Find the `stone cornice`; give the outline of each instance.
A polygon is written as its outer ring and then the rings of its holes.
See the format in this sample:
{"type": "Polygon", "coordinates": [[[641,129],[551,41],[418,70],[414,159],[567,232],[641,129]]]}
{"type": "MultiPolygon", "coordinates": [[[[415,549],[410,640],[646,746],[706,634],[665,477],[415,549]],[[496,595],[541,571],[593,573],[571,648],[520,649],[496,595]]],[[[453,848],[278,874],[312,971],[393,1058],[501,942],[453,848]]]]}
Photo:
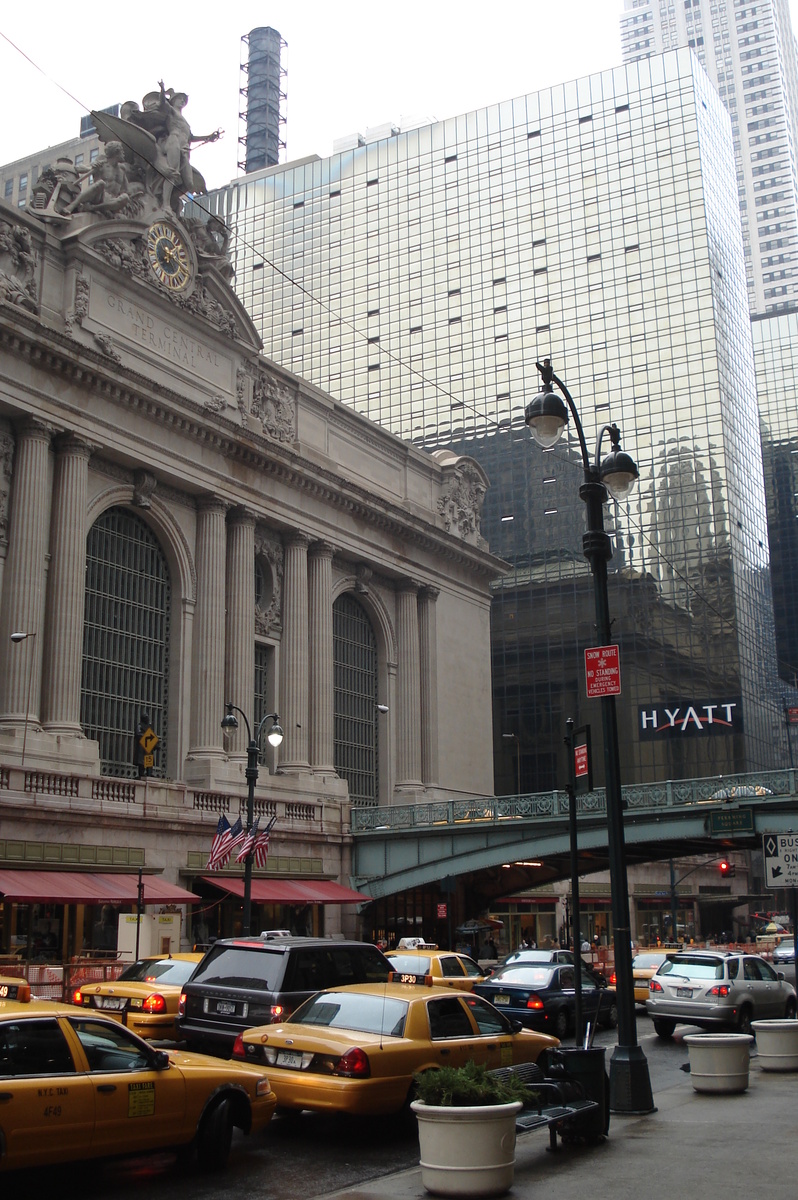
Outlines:
{"type": "MultiPolygon", "coordinates": [[[[109,402],[143,413],[147,418],[218,452],[227,459],[252,468],[294,490],[322,501],[326,506],[351,515],[390,536],[403,538],[449,562],[458,562],[490,579],[503,574],[507,566],[502,560],[447,533],[313,459],[308,460],[286,443],[271,441],[267,436],[242,428],[227,417],[206,411],[200,404],[162,385],[155,391],[150,380],[128,368],[112,363],[101,353],[49,327],[43,327],[38,319],[15,307],[0,302],[0,349],[109,402]]],[[[74,427],[72,416],[84,418],[86,413],[71,409],[61,393],[53,420],[59,428],[74,427]]]]}

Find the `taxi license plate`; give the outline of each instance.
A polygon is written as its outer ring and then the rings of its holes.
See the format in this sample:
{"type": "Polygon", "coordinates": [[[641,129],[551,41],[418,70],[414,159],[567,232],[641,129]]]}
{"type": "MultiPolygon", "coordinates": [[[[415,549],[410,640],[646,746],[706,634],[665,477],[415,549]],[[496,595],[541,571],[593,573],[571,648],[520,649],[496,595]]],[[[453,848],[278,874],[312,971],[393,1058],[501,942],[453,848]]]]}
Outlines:
{"type": "Polygon", "coordinates": [[[297,1052],[285,1051],[278,1051],[276,1065],[279,1067],[284,1067],[292,1069],[301,1069],[302,1063],[302,1054],[297,1052]]]}
{"type": "Polygon", "coordinates": [[[510,1005],[510,997],[507,995],[496,995],[493,999],[493,1003],[497,1006],[506,1005],[510,1005]]]}
{"type": "Polygon", "coordinates": [[[126,1001],[125,998],[117,998],[113,997],[97,996],[96,999],[98,1007],[107,1010],[121,1010],[125,1008],[126,1001]]]}
{"type": "Polygon", "coordinates": [[[685,988],[677,988],[676,992],[677,998],[691,998],[693,993],[691,988],[685,988]]]}

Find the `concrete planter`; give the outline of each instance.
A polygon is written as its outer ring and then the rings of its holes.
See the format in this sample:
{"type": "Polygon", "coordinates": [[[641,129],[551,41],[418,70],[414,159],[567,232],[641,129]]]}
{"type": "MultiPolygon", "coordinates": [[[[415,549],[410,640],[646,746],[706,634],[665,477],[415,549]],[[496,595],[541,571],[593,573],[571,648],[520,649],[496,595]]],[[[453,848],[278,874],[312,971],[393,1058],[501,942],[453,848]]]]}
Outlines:
{"type": "Polygon", "coordinates": [[[758,1052],[758,1062],[764,1071],[783,1072],[798,1071],[798,1019],[772,1019],[752,1022],[752,1028],[756,1036],[758,1052]]]}
{"type": "Polygon", "coordinates": [[[740,1093],[747,1090],[749,1081],[750,1046],[754,1039],[751,1035],[736,1033],[707,1033],[685,1036],[684,1041],[688,1045],[691,1083],[696,1091],[706,1093],[740,1093]]]}
{"type": "Polygon", "coordinates": [[[432,1195],[447,1197],[494,1197],[504,1195],[512,1185],[514,1176],[516,1135],[515,1124],[517,1114],[522,1107],[520,1102],[499,1105],[460,1107],[434,1106],[415,1100],[411,1106],[418,1119],[421,1170],[423,1187],[432,1195]]]}

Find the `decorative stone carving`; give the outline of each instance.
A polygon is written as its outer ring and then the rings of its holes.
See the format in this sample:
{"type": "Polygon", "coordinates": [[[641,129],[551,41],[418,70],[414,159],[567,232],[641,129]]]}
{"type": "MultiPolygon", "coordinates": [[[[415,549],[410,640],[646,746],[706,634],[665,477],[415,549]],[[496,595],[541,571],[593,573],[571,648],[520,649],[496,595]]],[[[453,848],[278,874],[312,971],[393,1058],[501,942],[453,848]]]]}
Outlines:
{"type": "Polygon", "coordinates": [[[358,564],[356,568],[356,574],[355,591],[360,594],[365,595],[369,595],[369,585],[374,573],[371,568],[364,564],[358,564]]]}
{"type": "Polygon", "coordinates": [[[35,273],[38,260],[27,230],[2,220],[0,224],[0,299],[24,308],[34,313],[38,312],[38,294],[35,279],[35,273]]]}
{"type": "Polygon", "coordinates": [[[278,630],[281,622],[284,563],[284,553],[282,544],[275,538],[256,528],[255,539],[255,548],[256,558],[262,559],[267,565],[271,575],[272,586],[271,593],[262,606],[256,602],[255,615],[256,632],[262,636],[270,634],[278,630]]]}
{"type": "Polygon", "coordinates": [[[205,287],[200,282],[195,289],[188,295],[175,295],[170,297],[183,308],[195,315],[203,318],[213,324],[224,334],[230,337],[234,337],[236,333],[236,326],[233,314],[216,301],[205,287]]]}
{"type": "Polygon", "coordinates": [[[276,441],[288,443],[295,441],[295,408],[294,399],[287,386],[269,372],[260,369],[254,381],[251,414],[260,420],[265,433],[276,441]]]}
{"type": "Polygon", "coordinates": [[[482,504],[487,490],[485,476],[479,467],[472,460],[459,458],[447,474],[444,483],[443,493],[438,502],[438,511],[444,519],[446,531],[456,529],[463,539],[479,536],[482,504]]]}
{"type": "Polygon", "coordinates": [[[117,270],[124,270],[138,278],[150,281],[150,272],[144,239],[140,237],[135,237],[129,240],[117,239],[108,239],[94,243],[93,248],[117,270]]]}
{"type": "Polygon", "coordinates": [[[239,367],[236,373],[236,398],[239,411],[244,418],[247,413],[247,382],[250,377],[249,373],[243,369],[239,367]]]}
{"type": "Polygon", "coordinates": [[[157,485],[157,479],[153,474],[142,469],[135,472],[133,488],[133,502],[134,506],[145,509],[151,508],[152,503],[152,497],[157,485]]]}
{"type": "Polygon", "coordinates": [[[234,272],[229,256],[230,231],[217,216],[211,216],[207,221],[192,217],[184,217],[183,221],[193,241],[201,271],[209,267],[216,268],[226,281],[231,282],[234,276],[234,272]]]}
{"type": "Polygon", "coordinates": [[[81,276],[77,276],[75,282],[75,296],[73,306],[67,313],[65,321],[67,331],[71,333],[75,324],[81,326],[88,313],[90,288],[88,281],[81,276]]]}
{"type": "Polygon", "coordinates": [[[111,338],[107,335],[100,332],[94,333],[94,340],[101,351],[117,365],[121,363],[121,357],[117,351],[111,338]]]}
{"type": "Polygon", "coordinates": [[[107,217],[117,214],[134,217],[141,211],[144,185],[136,175],[135,166],[127,163],[125,146],[120,141],[108,141],[104,150],[87,169],[80,173],[78,179],[84,181],[91,177],[92,182],[75,196],[63,209],[63,215],[68,216],[77,211],[83,210],[95,212],[107,217]]]}
{"type": "Polygon", "coordinates": [[[10,426],[5,422],[0,422],[0,543],[7,546],[8,538],[9,502],[12,474],[13,476],[14,437],[10,426]]]}
{"type": "Polygon", "coordinates": [[[203,408],[210,412],[221,413],[226,409],[227,405],[226,401],[222,395],[215,395],[214,396],[204,401],[203,402],[203,408]]]}

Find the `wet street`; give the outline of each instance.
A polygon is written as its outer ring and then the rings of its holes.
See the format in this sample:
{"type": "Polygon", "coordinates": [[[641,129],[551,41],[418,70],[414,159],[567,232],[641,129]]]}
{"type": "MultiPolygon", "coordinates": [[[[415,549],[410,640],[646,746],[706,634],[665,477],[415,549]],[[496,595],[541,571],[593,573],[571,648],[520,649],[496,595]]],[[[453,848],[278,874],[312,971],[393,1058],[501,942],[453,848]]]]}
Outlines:
{"type": "MultiPolygon", "coordinates": [[[[309,1200],[346,1187],[354,1186],[374,1177],[415,1166],[418,1161],[418,1144],[414,1118],[345,1119],[306,1113],[294,1117],[275,1117],[263,1135],[251,1140],[236,1133],[227,1169],[219,1174],[203,1175],[193,1162],[170,1152],[98,1164],[77,1164],[55,1171],[26,1173],[25,1194],[32,1191],[91,1200],[175,1200],[222,1200],[243,1195],[281,1200],[309,1200]]],[[[666,1043],[655,1037],[648,1017],[638,1017],[638,1036],[646,1055],[656,1100],[656,1088],[670,1086],[678,1079],[681,1066],[688,1058],[680,1037],[666,1043]]],[[[614,1030],[597,1033],[595,1045],[606,1045],[608,1064],[616,1038],[614,1030]]]]}

